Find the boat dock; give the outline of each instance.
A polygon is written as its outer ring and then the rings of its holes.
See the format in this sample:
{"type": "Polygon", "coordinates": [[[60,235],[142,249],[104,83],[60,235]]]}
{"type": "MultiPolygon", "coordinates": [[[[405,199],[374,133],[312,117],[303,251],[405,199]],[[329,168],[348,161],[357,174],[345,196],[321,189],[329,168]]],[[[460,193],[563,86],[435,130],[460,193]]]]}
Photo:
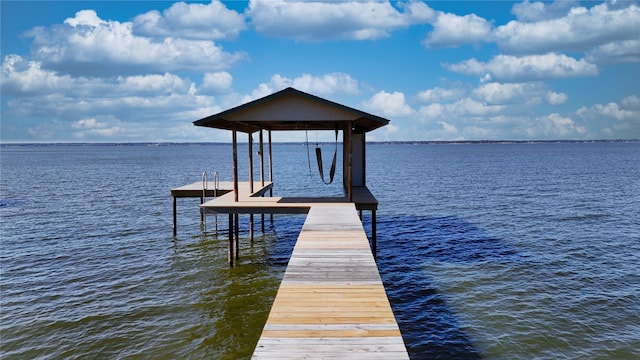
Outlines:
{"type": "MultiPolygon", "coordinates": [[[[175,235],[175,198],[180,197],[200,197],[202,218],[208,214],[228,214],[228,262],[231,267],[239,258],[239,214],[250,214],[250,238],[252,238],[254,214],[274,214],[308,214],[293,251],[273,305],[253,355],[253,359],[409,359],[408,355],[375,262],[376,244],[376,211],[379,203],[366,186],[366,133],[387,125],[390,120],[291,88],[286,89],[195,121],[193,125],[231,131],[233,183],[224,185],[234,189],[207,201],[206,181],[174,189],[174,231],[175,235]],[[342,133],[342,174],[343,196],[330,198],[298,197],[274,197],[271,189],[272,183],[266,183],[264,133],[268,140],[268,180],[272,181],[272,131],[329,131],[335,135],[334,154],[327,180],[325,176],[321,147],[315,149],[318,172],[323,183],[332,184],[338,165],[339,134],[342,133]],[[248,156],[248,183],[240,182],[238,167],[238,133],[247,134],[248,156]],[[258,134],[259,186],[254,181],[254,134],[258,134]],[[361,218],[364,210],[371,212],[371,246],[363,227],[361,218]]],[[[307,139],[307,166],[311,166],[309,147],[307,139]]]]}
{"type": "Polygon", "coordinates": [[[252,357],[257,360],[268,359],[409,359],[402,337],[389,303],[364,231],[354,205],[349,203],[318,203],[312,205],[297,241],[265,326],[252,357]]]}
{"type": "MultiPolygon", "coordinates": [[[[177,198],[199,198],[202,205],[207,198],[218,198],[233,192],[234,190],[234,181],[228,181],[218,182],[201,181],[171,189],[171,193],[173,206],[173,235],[177,236],[177,198]]],[[[272,182],[267,181],[265,182],[253,182],[253,188],[249,182],[238,182],[239,194],[244,197],[262,196],[272,189],[272,182]]],[[[204,211],[200,220],[204,221],[204,211]]]]}
{"type": "Polygon", "coordinates": [[[378,271],[373,252],[359,216],[358,208],[377,209],[377,202],[368,190],[364,188],[353,193],[361,195],[350,202],[343,197],[326,198],[270,197],[240,196],[237,202],[229,194],[210,200],[200,206],[205,213],[229,214],[229,257],[231,265],[237,257],[237,214],[308,214],[296,243],[267,321],[252,359],[319,359],[334,358],[357,359],[408,359],[407,352],[378,271]]]}

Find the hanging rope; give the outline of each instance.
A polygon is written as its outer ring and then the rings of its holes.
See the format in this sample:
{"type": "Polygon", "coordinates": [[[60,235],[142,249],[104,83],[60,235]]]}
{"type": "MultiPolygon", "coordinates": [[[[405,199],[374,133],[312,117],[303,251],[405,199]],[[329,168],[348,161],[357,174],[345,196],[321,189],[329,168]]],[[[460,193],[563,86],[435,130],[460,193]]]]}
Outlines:
{"type": "Polygon", "coordinates": [[[309,130],[305,129],[306,141],[306,146],[308,162],[308,166],[310,178],[312,178],[313,177],[311,167],[310,155],[309,146],[308,131],[309,130]]]}
{"type": "Polygon", "coordinates": [[[336,168],[337,159],[338,137],[338,130],[336,127],[335,134],[335,148],[332,162],[329,175],[329,181],[326,181],[324,176],[322,154],[321,149],[317,142],[315,151],[316,153],[316,158],[318,166],[319,173],[322,180],[324,184],[328,185],[332,183],[334,179],[336,168]]]}

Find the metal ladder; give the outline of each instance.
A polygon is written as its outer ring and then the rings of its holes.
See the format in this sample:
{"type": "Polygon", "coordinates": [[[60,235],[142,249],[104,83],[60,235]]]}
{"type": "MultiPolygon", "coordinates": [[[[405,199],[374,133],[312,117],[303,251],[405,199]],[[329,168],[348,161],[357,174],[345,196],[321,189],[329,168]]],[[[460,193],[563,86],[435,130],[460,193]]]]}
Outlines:
{"type": "MultiPolygon", "coordinates": [[[[202,204],[206,203],[207,192],[209,184],[208,174],[205,170],[202,175],[202,183],[203,187],[202,200],[202,204]]],[[[219,187],[219,175],[217,171],[214,171],[213,177],[214,189],[214,193],[213,197],[217,199],[217,194],[219,187]]],[[[204,232],[206,233],[207,231],[206,214],[202,208],[201,211],[201,215],[202,215],[201,219],[204,232]]],[[[215,232],[217,235],[218,229],[218,218],[216,213],[215,216],[215,232]]]]}

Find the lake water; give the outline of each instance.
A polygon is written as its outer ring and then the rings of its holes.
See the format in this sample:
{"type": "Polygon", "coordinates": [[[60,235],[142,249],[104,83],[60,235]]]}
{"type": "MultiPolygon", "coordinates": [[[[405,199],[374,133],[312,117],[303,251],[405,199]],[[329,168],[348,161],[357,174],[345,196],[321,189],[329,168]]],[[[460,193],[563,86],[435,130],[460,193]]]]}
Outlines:
{"type": "MultiPolygon", "coordinates": [[[[640,355],[640,142],[623,143],[468,144],[370,144],[367,149],[367,184],[379,200],[378,223],[378,267],[412,359],[638,359],[640,355]]],[[[158,146],[138,145],[5,145],[1,146],[0,357],[6,359],[151,358],[156,359],[192,358],[249,359],[260,333],[305,216],[277,215],[262,234],[258,227],[253,245],[247,240],[247,217],[242,217],[240,264],[230,269],[226,262],[226,231],[215,234],[215,218],[209,215],[206,235],[201,229],[197,199],[178,199],[178,235],[172,236],[172,205],[169,189],[200,180],[203,170],[219,172],[221,180],[231,180],[231,146],[227,144],[162,144],[158,146]]],[[[310,174],[305,144],[274,144],[274,195],[340,195],[340,177],[329,187],[321,183],[314,165],[310,174]]],[[[247,180],[245,145],[240,150],[240,179],[247,180]]],[[[326,169],[333,151],[332,145],[325,145],[326,169]]],[[[370,230],[370,220],[365,212],[365,229],[370,230]]],[[[226,217],[219,219],[224,230],[226,217]]]]}

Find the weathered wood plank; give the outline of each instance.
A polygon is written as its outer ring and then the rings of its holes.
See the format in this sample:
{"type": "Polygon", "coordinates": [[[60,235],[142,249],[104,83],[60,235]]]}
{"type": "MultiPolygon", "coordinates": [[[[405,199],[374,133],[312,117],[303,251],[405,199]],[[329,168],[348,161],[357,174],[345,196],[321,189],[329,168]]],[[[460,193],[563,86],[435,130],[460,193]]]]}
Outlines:
{"type": "Polygon", "coordinates": [[[299,236],[267,321],[253,355],[253,359],[408,359],[407,352],[381,280],[365,234],[353,203],[351,206],[312,206],[299,236]]]}

